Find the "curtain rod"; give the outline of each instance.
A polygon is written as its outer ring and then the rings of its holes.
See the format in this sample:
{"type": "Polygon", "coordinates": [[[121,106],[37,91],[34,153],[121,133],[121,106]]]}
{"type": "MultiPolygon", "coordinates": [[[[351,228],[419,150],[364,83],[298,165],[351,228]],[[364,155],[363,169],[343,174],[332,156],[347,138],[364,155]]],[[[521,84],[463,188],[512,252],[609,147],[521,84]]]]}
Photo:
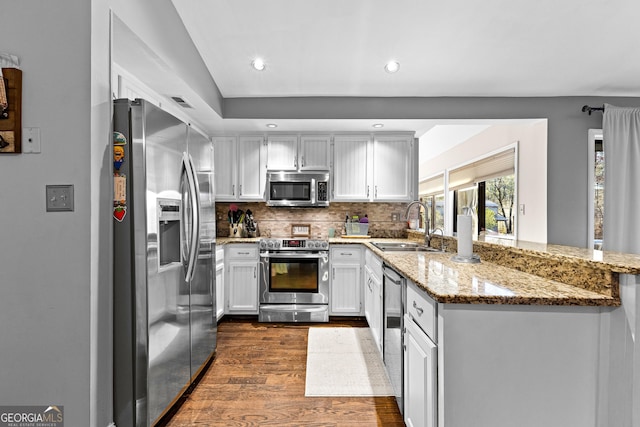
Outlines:
{"type": "Polygon", "coordinates": [[[582,112],[588,112],[589,115],[591,115],[593,111],[600,111],[604,112],[605,108],[604,105],[601,107],[591,107],[587,105],[584,105],[582,108],[582,112]]]}

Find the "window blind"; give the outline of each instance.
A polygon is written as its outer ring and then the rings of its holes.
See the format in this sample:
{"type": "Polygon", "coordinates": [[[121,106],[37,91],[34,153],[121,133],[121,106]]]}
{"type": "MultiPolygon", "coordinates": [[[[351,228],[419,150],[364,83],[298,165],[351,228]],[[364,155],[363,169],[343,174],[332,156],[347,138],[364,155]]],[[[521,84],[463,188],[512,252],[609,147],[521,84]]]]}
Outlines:
{"type": "Polygon", "coordinates": [[[458,190],[462,188],[468,187],[476,183],[502,176],[511,175],[515,173],[515,147],[480,160],[449,171],[449,191],[458,190]]]}
{"type": "Polygon", "coordinates": [[[440,194],[444,192],[444,173],[437,175],[420,181],[419,186],[419,196],[428,196],[433,195],[440,194]]]}

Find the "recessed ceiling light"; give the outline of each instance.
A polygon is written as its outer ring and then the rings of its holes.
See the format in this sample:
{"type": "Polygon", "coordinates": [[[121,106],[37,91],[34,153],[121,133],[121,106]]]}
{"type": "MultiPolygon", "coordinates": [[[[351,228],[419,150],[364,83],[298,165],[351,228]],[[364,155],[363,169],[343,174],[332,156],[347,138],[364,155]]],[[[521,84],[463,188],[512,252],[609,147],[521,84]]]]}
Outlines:
{"type": "Polygon", "coordinates": [[[396,61],[391,61],[387,63],[384,68],[386,72],[390,73],[394,73],[398,71],[400,67],[400,64],[396,61]]]}
{"type": "Polygon", "coordinates": [[[266,124],[266,127],[271,128],[277,128],[278,126],[277,124],[269,123],[271,124],[266,124]]]}
{"type": "Polygon", "coordinates": [[[383,128],[384,126],[384,125],[380,123],[375,123],[377,124],[373,124],[372,127],[375,128],[383,128]]]}
{"type": "Polygon", "coordinates": [[[251,66],[256,70],[258,71],[262,71],[265,70],[266,66],[265,62],[260,58],[256,58],[251,62],[251,66]]]}

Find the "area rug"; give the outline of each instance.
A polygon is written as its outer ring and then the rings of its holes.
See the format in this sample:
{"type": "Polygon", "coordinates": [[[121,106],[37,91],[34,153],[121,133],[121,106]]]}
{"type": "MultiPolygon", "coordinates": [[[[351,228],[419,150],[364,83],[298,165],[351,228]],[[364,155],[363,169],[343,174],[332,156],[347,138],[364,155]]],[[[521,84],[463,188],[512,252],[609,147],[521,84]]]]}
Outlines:
{"type": "Polygon", "coordinates": [[[377,349],[369,328],[352,328],[310,327],[308,335],[308,342],[305,396],[349,396],[353,397],[368,396],[394,396],[393,390],[385,370],[380,353],[377,349]]]}

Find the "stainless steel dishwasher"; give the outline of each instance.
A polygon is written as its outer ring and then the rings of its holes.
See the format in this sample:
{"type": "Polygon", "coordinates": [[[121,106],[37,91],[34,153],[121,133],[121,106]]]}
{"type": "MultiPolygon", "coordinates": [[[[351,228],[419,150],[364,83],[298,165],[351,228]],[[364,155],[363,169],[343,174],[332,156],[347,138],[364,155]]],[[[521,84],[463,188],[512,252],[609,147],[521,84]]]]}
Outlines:
{"type": "Polygon", "coordinates": [[[403,335],[402,331],[403,325],[403,317],[406,294],[405,278],[386,264],[383,264],[384,320],[383,345],[384,363],[389,377],[392,384],[397,402],[401,413],[404,411],[403,394],[403,335]]]}

